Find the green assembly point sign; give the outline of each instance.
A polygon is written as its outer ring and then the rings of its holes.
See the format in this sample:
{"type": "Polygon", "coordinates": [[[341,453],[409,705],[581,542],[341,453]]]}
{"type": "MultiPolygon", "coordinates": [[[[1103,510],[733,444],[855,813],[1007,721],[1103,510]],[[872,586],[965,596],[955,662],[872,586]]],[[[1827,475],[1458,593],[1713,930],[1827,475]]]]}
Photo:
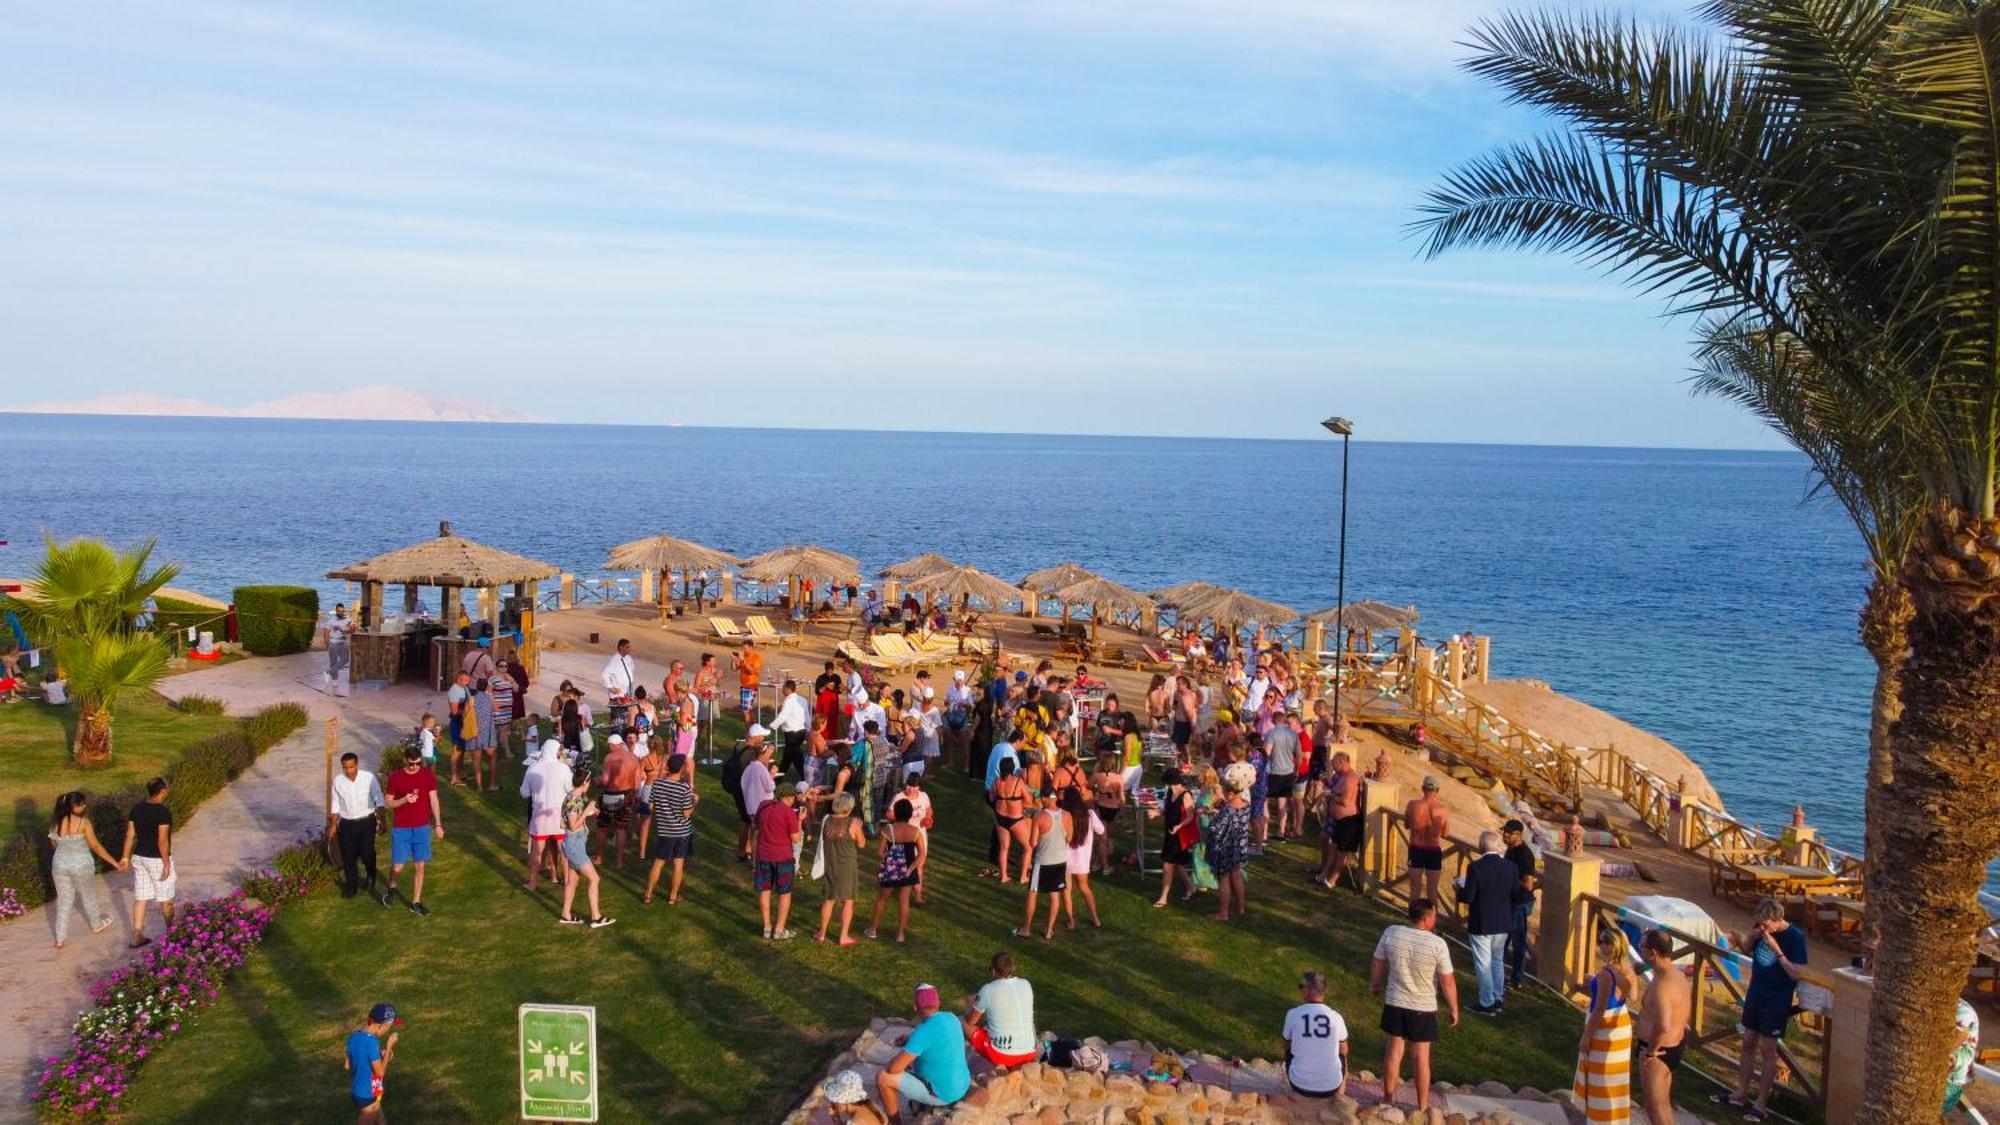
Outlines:
{"type": "Polygon", "coordinates": [[[532,1004],[522,1004],[518,1011],[519,1063],[522,1119],[527,1120],[594,1122],[598,1120],[596,1019],[594,1007],[532,1004]]]}

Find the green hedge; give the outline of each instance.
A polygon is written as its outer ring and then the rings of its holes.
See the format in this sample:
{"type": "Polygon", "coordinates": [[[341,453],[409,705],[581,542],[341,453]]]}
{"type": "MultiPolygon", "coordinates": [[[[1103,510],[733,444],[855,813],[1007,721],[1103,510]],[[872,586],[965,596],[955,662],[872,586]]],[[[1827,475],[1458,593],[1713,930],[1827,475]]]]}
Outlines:
{"type": "MultiPolygon", "coordinates": [[[[251,766],[262,753],[305,726],[309,714],[297,703],[281,703],[255,713],[244,720],[241,729],[219,733],[191,747],[167,776],[171,786],[166,801],[174,816],[174,832],[183,832],[200,805],[251,766]]],[[[0,845],[0,886],[13,886],[22,905],[32,908],[47,902],[53,891],[48,874],[48,844],[43,829],[31,834],[15,836],[0,845]]],[[[123,846],[130,808],[146,798],[142,783],[122,792],[90,795],[90,811],[93,827],[105,848],[116,854],[123,846]]],[[[48,810],[37,810],[37,818],[46,821],[48,810]]]]}
{"type": "Polygon", "coordinates": [[[317,590],[295,586],[243,586],[235,588],[234,597],[238,626],[238,638],[243,647],[254,654],[266,656],[283,655],[305,651],[310,647],[318,621],[319,601],[317,590]]]}

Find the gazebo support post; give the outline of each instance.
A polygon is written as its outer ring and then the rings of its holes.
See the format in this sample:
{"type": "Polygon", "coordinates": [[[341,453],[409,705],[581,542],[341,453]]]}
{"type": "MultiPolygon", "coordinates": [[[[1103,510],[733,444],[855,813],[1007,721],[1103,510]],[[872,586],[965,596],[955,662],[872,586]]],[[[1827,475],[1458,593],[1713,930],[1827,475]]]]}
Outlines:
{"type": "Polygon", "coordinates": [[[420,604],[420,587],[414,583],[404,583],[403,615],[413,617],[417,614],[420,604]]]}
{"type": "Polygon", "coordinates": [[[461,589],[456,586],[442,586],[441,591],[441,618],[448,637],[457,637],[459,628],[458,623],[461,612],[461,589]]]}

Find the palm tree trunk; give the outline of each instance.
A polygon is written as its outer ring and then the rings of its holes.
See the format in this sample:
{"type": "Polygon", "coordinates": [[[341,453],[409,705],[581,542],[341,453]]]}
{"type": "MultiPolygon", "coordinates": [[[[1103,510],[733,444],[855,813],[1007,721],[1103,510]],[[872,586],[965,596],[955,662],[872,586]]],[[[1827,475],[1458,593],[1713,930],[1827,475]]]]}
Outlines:
{"type": "Polygon", "coordinates": [[[1892,738],[1893,799],[1877,810],[1880,863],[1870,895],[1884,936],[1877,956],[1861,1121],[1885,1124],[1937,1119],[1955,1030],[1954,1011],[1973,959],[1976,934],[1988,921],[1976,898],[2000,840],[2000,523],[1942,507],[1925,520],[1903,576],[1913,608],[1901,688],[1903,711],[1892,738]]]}
{"type": "Polygon", "coordinates": [[[76,765],[81,768],[100,768],[110,765],[112,754],[112,721],[110,712],[99,704],[89,700],[80,700],[78,724],[74,752],[76,765]]]}
{"type": "Polygon", "coordinates": [[[1878,668],[1871,701],[1865,810],[1864,866],[1866,933],[1877,932],[1875,890],[1879,877],[1877,865],[1882,853],[1880,826],[1883,813],[1893,802],[1892,730],[1902,714],[1901,686],[1903,666],[1908,653],[1910,621],[1913,611],[1909,594],[1896,575],[1878,573],[1862,612],[1860,630],[1862,642],[1878,668]]]}

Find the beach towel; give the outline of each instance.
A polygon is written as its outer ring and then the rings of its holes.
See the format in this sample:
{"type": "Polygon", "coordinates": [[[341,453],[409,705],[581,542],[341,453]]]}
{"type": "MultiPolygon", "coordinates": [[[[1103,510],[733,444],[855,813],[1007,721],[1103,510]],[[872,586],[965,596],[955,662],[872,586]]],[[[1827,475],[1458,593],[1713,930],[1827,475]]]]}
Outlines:
{"type": "Polygon", "coordinates": [[[1625,1125],[1631,1121],[1631,1060],[1632,1022],[1628,1009],[1621,1003],[1601,1013],[1590,1033],[1588,1050],[1579,1060],[1572,1087],[1585,1110],[1585,1120],[1594,1125],[1625,1125]]]}

